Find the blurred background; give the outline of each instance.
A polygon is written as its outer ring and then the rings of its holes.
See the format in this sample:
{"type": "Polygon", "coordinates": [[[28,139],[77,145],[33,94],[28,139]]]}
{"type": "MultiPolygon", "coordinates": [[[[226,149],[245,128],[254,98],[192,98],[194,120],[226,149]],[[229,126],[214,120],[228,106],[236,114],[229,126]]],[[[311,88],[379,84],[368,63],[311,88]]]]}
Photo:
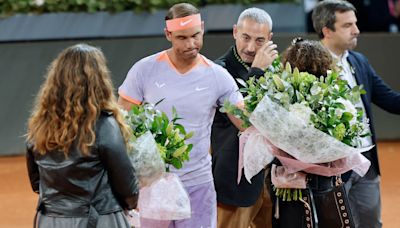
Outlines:
{"type": "MultiPolygon", "coordinates": [[[[164,18],[167,8],[181,1],[173,0],[0,0],[0,155],[0,200],[5,210],[10,210],[16,203],[5,194],[15,194],[19,201],[27,203],[28,215],[20,206],[10,211],[16,214],[15,220],[1,227],[30,227],[36,196],[30,193],[23,158],[25,143],[26,123],[33,105],[34,97],[44,79],[47,67],[61,50],[73,44],[84,42],[101,48],[106,56],[113,78],[115,89],[121,84],[131,66],[139,59],[167,48],[169,44],[163,36],[164,18]],[[16,179],[23,185],[11,187],[16,179]],[[19,217],[29,218],[29,223],[23,221],[19,217]],[[22,189],[24,195],[18,195],[22,189]]],[[[310,16],[313,8],[319,0],[185,0],[199,7],[205,24],[205,34],[202,54],[212,60],[220,56],[233,44],[232,27],[242,10],[254,6],[264,9],[271,15],[273,22],[273,41],[278,44],[278,50],[283,51],[294,37],[300,36],[304,38],[317,39],[312,27],[310,16]]],[[[400,91],[400,76],[398,68],[400,51],[400,0],[350,0],[357,9],[358,25],[361,32],[356,50],[367,56],[371,64],[380,76],[396,91],[400,91]]],[[[391,161],[400,157],[400,116],[393,115],[374,107],[376,133],[382,148],[389,148],[385,158],[391,161]]],[[[400,185],[398,179],[394,178],[390,186],[397,189],[400,185]]],[[[400,221],[398,217],[393,226],[384,227],[400,227],[400,221]]],[[[389,163],[385,170],[396,168],[394,163],[389,167],[389,163]]],[[[400,198],[395,201],[400,206],[400,198]]]]}

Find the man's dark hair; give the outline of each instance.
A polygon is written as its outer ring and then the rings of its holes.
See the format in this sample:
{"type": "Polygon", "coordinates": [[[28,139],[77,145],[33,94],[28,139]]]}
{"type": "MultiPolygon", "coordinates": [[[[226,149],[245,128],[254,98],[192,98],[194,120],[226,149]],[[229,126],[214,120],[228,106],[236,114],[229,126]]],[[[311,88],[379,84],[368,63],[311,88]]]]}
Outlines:
{"type": "Polygon", "coordinates": [[[168,20],[176,18],[180,18],[196,14],[200,13],[198,9],[194,6],[188,3],[180,3],[172,6],[168,11],[167,15],[165,16],[165,20],[168,20]]]}
{"type": "Polygon", "coordinates": [[[314,9],[312,15],[313,26],[320,39],[324,38],[324,36],[322,30],[325,27],[329,28],[330,30],[335,31],[335,29],[334,25],[336,21],[336,17],[335,12],[344,13],[342,12],[352,11],[356,12],[356,10],[354,6],[350,3],[346,1],[342,0],[326,0],[319,2],[317,5],[314,9]]]}

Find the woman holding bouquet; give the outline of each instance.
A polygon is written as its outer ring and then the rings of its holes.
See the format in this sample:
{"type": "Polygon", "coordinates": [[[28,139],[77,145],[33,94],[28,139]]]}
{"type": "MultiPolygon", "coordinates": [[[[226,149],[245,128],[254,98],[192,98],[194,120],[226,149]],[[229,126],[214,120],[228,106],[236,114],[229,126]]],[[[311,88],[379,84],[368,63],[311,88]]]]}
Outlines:
{"type": "MultiPolygon", "coordinates": [[[[282,198],[282,194],[278,193],[278,189],[271,193],[275,206],[274,227],[290,228],[311,227],[354,227],[350,210],[348,207],[347,197],[343,194],[345,189],[337,195],[333,196],[334,192],[335,187],[343,186],[339,177],[333,176],[323,176],[299,171],[299,172],[285,175],[293,180],[288,181],[289,185],[295,180],[300,180],[295,176],[305,179],[306,188],[295,193],[297,200],[286,199],[282,198]],[[332,200],[335,196],[342,205],[332,200]],[[338,210],[336,205],[343,206],[338,210]],[[340,222],[343,226],[339,226],[340,222]]],[[[295,38],[283,54],[282,61],[285,64],[289,63],[294,68],[298,68],[300,72],[306,72],[317,77],[327,77],[327,72],[332,69],[333,65],[332,57],[320,42],[295,38]]],[[[279,176],[277,169],[273,168],[271,176],[279,176]]],[[[276,160],[277,167],[282,168],[280,162],[276,160]]],[[[292,192],[290,197],[293,197],[293,190],[289,190],[292,192]]],[[[329,163],[324,164],[329,166],[329,163]]]]}
{"type": "Polygon", "coordinates": [[[34,191],[39,194],[39,202],[34,224],[41,228],[52,227],[130,227],[122,210],[136,208],[138,196],[138,188],[134,169],[129,161],[126,151],[126,143],[129,136],[129,132],[120,113],[113,91],[112,84],[104,55],[99,49],[85,44],[78,44],[65,49],[51,64],[45,80],[37,96],[35,105],[28,123],[27,141],[27,164],[30,181],[34,191]]]}

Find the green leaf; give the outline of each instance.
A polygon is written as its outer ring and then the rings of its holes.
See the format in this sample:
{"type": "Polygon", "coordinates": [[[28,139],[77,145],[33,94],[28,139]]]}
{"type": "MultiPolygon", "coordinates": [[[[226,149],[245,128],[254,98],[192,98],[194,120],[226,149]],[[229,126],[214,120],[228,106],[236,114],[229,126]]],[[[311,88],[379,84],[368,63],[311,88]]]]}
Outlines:
{"type": "Polygon", "coordinates": [[[312,95],[316,95],[321,93],[322,91],[321,87],[317,84],[316,84],[312,85],[312,86],[310,90],[310,94],[312,95]]]}
{"type": "Polygon", "coordinates": [[[172,158],[171,160],[171,164],[177,169],[183,168],[181,167],[183,166],[181,161],[180,160],[176,158],[172,158]]]}
{"type": "Polygon", "coordinates": [[[341,120],[344,121],[348,122],[352,120],[353,118],[353,114],[352,114],[349,112],[344,112],[342,115],[342,116],[341,120]]]}
{"type": "Polygon", "coordinates": [[[176,109],[173,105],[172,110],[172,119],[174,120],[179,118],[178,114],[177,113],[176,109]]]}
{"type": "Polygon", "coordinates": [[[186,133],[186,131],[183,125],[175,123],[175,129],[178,129],[181,134],[185,135],[186,133]]]}
{"type": "Polygon", "coordinates": [[[188,144],[187,151],[188,152],[190,152],[192,150],[193,146],[193,144],[188,144]]]}

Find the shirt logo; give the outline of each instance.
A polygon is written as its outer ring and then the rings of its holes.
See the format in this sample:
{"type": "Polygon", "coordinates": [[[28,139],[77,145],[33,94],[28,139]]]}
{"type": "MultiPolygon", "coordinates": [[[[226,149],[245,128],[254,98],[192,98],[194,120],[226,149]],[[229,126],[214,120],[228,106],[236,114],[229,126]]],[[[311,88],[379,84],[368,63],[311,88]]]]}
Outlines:
{"type": "Polygon", "coordinates": [[[160,84],[157,82],[155,82],[155,85],[159,88],[161,88],[165,86],[165,83],[160,84]]]}
{"type": "Polygon", "coordinates": [[[190,19],[186,21],[182,21],[180,22],[180,26],[183,26],[181,27],[185,26],[190,23],[193,19],[190,19]]]}
{"type": "Polygon", "coordinates": [[[206,89],[208,89],[208,87],[198,87],[198,85],[195,89],[195,91],[202,91],[206,89]]]}

